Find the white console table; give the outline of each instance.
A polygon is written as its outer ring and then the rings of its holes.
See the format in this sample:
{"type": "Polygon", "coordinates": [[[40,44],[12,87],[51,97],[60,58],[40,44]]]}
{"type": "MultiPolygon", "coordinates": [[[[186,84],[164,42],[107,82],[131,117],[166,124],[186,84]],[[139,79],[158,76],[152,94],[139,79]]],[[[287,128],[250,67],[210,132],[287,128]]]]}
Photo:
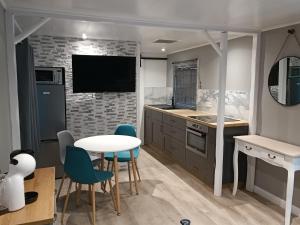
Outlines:
{"type": "Polygon", "coordinates": [[[294,175],[297,170],[300,170],[300,147],[260,136],[256,135],[247,135],[243,136],[235,136],[235,147],[233,159],[234,173],[234,180],[233,195],[236,195],[238,183],[238,155],[240,151],[246,154],[255,158],[258,158],[270,164],[284,168],[288,171],[287,185],[286,190],[286,196],[285,219],[285,225],[290,225],[291,212],[293,195],[294,187],[294,175]]]}

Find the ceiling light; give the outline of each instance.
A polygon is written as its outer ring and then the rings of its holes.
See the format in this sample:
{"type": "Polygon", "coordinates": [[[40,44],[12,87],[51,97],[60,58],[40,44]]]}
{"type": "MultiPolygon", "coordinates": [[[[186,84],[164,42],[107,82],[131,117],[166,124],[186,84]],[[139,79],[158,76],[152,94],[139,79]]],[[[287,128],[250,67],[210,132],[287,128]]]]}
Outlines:
{"type": "Polygon", "coordinates": [[[167,50],[164,48],[162,48],[161,51],[164,52],[167,50]]]}
{"type": "Polygon", "coordinates": [[[87,39],[87,36],[84,32],[82,35],[82,39],[87,39]]]}

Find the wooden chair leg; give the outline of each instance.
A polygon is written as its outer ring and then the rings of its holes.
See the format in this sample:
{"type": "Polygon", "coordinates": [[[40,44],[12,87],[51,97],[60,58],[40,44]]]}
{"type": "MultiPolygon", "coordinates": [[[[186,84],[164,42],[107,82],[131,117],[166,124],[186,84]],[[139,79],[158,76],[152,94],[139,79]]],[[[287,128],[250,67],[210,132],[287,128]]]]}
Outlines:
{"type": "Polygon", "coordinates": [[[113,160],[111,168],[111,172],[113,172],[115,166],[115,162],[113,160]]]}
{"type": "Polygon", "coordinates": [[[95,192],[95,184],[93,184],[92,186],[91,184],[92,194],[92,217],[93,225],[97,224],[96,223],[96,207],[95,192]]]}
{"type": "Polygon", "coordinates": [[[91,185],[88,185],[88,190],[89,188],[88,192],[89,198],[89,204],[92,205],[92,189],[91,185]]]}
{"type": "Polygon", "coordinates": [[[114,153],[114,163],[113,161],[114,168],[115,184],[115,189],[116,201],[117,211],[117,215],[120,215],[120,198],[119,181],[119,168],[117,155],[118,154],[114,153]]]}
{"type": "Polygon", "coordinates": [[[134,155],[133,150],[130,150],[131,159],[132,163],[133,173],[134,181],[136,193],[138,196],[139,191],[138,193],[137,177],[137,173],[136,168],[135,159],[134,155]]]}
{"type": "Polygon", "coordinates": [[[80,204],[80,197],[82,186],[82,184],[78,184],[77,190],[76,193],[76,205],[79,206],[80,204]]]}
{"type": "MultiPolygon", "coordinates": [[[[109,160],[107,166],[106,171],[109,171],[110,162],[109,160]]],[[[104,186],[103,189],[106,190],[107,180],[104,182],[104,186]]]]}
{"type": "MultiPolygon", "coordinates": [[[[105,162],[104,157],[104,153],[101,153],[100,171],[104,171],[105,162]]],[[[104,193],[106,192],[106,186],[105,182],[101,182],[101,188],[104,193]]]]}
{"type": "Polygon", "coordinates": [[[136,169],[139,180],[140,183],[141,181],[140,175],[137,162],[137,158],[135,161],[136,169]]]}
{"type": "Polygon", "coordinates": [[[131,172],[130,165],[130,161],[126,164],[128,164],[128,172],[129,178],[130,192],[131,196],[133,194],[132,189],[132,185],[131,172]]]}
{"type": "Polygon", "coordinates": [[[66,174],[64,173],[59,187],[58,194],[57,192],[56,200],[58,200],[63,186],[64,181],[66,177],[66,174]]]}
{"type": "Polygon", "coordinates": [[[115,195],[112,184],[111,179],[108,180],[109,183],[110,191],[113,203],[115,211],[117,210],[115,199],[115,195]]]}
{"type": "Polygon", "coordinates": [[[63,225],[63,221],[64,217],[67,207],[69,199],[70,192],[72,184],[73,183],[71,179],[69,185],[68,189],[67,194],[64,205],[62,215],[61,222],[63,225]]]}

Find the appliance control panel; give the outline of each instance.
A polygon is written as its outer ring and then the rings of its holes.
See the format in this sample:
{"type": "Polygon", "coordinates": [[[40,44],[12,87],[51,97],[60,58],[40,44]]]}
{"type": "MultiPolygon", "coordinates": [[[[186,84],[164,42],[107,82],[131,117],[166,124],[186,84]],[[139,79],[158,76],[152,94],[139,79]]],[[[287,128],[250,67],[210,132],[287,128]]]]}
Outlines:
{"type": "Polygon", "coordinates": [[[208,133],[208,127],[203,125],[199,124],[189,121],[188,120],[186,124],[187,128],[189,128],[200,132],[207,133],[208,133]]]}

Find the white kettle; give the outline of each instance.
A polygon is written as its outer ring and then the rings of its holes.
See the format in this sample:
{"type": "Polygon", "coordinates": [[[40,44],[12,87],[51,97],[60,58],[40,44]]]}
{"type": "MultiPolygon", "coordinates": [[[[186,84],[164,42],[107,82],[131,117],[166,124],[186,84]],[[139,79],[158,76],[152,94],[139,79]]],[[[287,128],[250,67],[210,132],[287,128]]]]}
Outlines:
{"type": "Polygon", "coordinates": [[[24,185],[24,178],[30,174],[36,169],[36,163],[35,158],[28,154],[23,153],[15,156],[11,161],[9,167],[9,171],[1,183],[0,190],[1,191],[0,195],[0,203],[10,211],[15,211],[20,209],[25,206],[24,185]]]}

